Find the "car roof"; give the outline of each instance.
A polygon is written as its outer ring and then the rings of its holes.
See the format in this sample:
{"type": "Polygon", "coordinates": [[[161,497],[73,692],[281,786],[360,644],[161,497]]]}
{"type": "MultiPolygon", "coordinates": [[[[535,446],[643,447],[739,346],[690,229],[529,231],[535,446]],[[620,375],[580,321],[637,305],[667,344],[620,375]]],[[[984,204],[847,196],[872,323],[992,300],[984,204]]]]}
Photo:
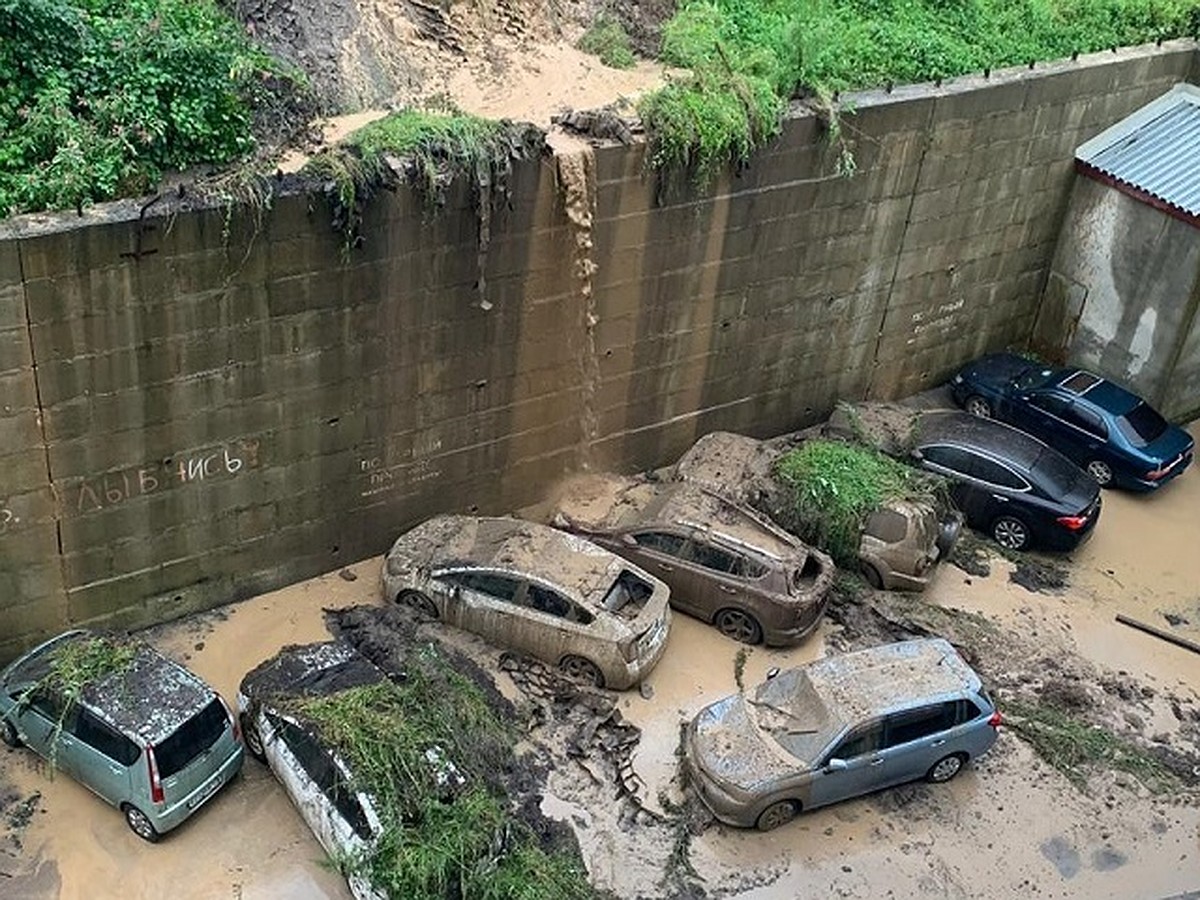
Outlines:
{"type": "MultiPolygon", "coordinates": [[[[154,744],[166,737],[210,703],[216,695],[212,688],[193,673],[141,641],[131,643],[135,654],[127,667],[86,683],[81,690],[80,703],[116,729],[144,744],[154,744]]],[[[31,685],[48,676],[55,653],[64,647],[96,638],[97,634],[85,629],[66,633],[36,649],[13,667],[8,676],[10,683],[31,685]]]]}
{"type": "Polygon", "coordinates": [[[1046,447],[1043,442],[1006,424],[958,411],[940,411],[923,414],[917,424],[917,446],[936,444],[951,444],[997,456],[1028,472],[1046,447]]]}
{"type": "Polygon", "coordinates": [[[399,554],[418,566],[439,570],[482,568],[498,569],[538,578],[561,588],[590,605],[598,605],[612,584],[620,568],[636,568],[611,553],[584,539],[550,527],[518,519],[450,515],[434,517],[401,537],[393,547],[391,554],[399,554]]]}
{"type": "MultiPolygon", "coordinates": [[[[1142,402],[1140,398],[1109,380],[1097,379],[1094,384],[1079,396],[1099,408],[1115,416],[1121,416],[1127,414],[1142,402]]],[[[1067,385],[1061,385],[1068,390],[1067,385]]]]}
{"type": "Polygon", "coordinates": [[[894,643],[823,659],[804,667],[810,683],[826,705],[838,718],[850,723],[947,696],[977,690],[982,686],[979,677],[962,659],[950,643],[942,638],[928,638],[894,643]]]}
{"type": "Polygon", "coordinates": [[[313,644],[285,646],[274,656],[260,664],[242,679],[241,692],[259,701],[267,702],[304,697],[329,696],[352,688],[379,683],[387,677],[376,665],[344,641],[331,641],[313,644]]]}

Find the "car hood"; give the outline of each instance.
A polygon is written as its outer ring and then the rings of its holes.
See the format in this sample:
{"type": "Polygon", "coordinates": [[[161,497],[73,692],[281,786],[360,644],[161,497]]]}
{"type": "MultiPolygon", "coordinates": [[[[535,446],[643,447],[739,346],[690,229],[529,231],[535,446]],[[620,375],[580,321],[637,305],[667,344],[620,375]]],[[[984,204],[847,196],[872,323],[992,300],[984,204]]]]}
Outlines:
{"type": "Polygon", "coordinates": [[[1017,376],[1035,364],[1033,361],[1019,355],[1008,353],[999,353],[985,356],[965,366],[960,373],[963,379],[996,387],[1004,387],[1017,376]]]}
{"type": "Polygon", "coordinates": [[[723,699],[703,709],[694,722],[693,763],[714,780],[745,792],[752,791],[808,766],[789,755],[760,731],[744,695],[738,694],[723,699]]]}

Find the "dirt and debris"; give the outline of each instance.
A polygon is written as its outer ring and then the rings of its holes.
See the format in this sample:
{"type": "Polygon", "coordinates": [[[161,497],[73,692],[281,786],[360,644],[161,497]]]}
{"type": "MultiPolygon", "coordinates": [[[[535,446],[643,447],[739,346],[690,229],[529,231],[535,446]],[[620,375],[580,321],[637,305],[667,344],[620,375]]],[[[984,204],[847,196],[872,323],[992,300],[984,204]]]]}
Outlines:
{"type": "Polygon", "coordinates": [[[894,458],[904,458],[910,454],[916,439],[916,430],[923,411],[904,404],[888,402],[847,403],[843,402],[838,404],[821,430],[825,437],[861,442],[894,458]]]}
{"type": "Polygon", "coordinates": [[[24,797],[11,786],[0,786],[0,819],[4,827],[4,843],[18,854],[23,848],[23,835],[37,813],[43,811],[41,806],[42,794],[36,791],[24,797]]]}
{"type": "Polygon", "coordinates": [[[551,123],[575,135],[600,142],[616,141],[624,145],[633,144],[636,135],[642,132],[641,121],[634,117],[622,117],[612,105],[598,109],[590,110],[568,110],[551,118],[551,123]]]}
{"type": "Polygon", "coordinates": [[[1009,576],[1011,581],[1032,592],[1044,592],[1051,593],[1060,592],[1068,586],[1068,574],[1065,568],[1057,563],[1026,556],[1019,559],[1009,576]]]}

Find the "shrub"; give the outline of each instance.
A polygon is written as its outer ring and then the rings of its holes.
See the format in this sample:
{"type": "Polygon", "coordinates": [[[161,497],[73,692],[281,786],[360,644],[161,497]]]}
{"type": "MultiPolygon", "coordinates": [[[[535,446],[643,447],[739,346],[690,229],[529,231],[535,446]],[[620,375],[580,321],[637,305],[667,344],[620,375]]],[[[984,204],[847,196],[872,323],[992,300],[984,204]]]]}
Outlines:
{"type": "Polygon", "coordinates": [[[579,49],[597,56],[604,65],[611,68],[622,69],[632,68],[636,62],[628,35],[619,20],[607,13],[600,13],[578,42],[579,49]]]}

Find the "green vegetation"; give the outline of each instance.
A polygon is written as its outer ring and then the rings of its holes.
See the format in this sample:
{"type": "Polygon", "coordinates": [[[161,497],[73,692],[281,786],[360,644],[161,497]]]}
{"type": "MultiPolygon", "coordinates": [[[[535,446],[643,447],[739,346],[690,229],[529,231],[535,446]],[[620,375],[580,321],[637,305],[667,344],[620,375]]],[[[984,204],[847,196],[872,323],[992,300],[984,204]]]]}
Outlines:
{"type": "Polygon", "coordinates": [[[296,86],[275,61],[251,44],[235,21],[210,0],[0,0],[0,201],[0,217],[18,212],[81,207],[90,202],[152,190],[165,170],[228,162],[253,150],[252,123],[254,108],[271,106],[275,91],[289,92],[296,86]]]}
{"type": "Polygon", "coordinates": [[[1200,32],[1200,4],[1195,0],[681,0],[677,13],[664,29],[662,56],[665,62],[690,69],[693,75],[643,99],[641,109],[652,144],[652,164],[661,169],[688,165],[703,181],[727,162],[744,163],[752,150],[774,137],[785,101],[797,96],[814,96],[837,153],[837,169],[846,174],[853,169],[834,96],[837,91],[935,79],[1200,32]]]}
{"type": "Polygon", "coordinates": [[[1130,773],[1151,790],[1160,793],[1173,791],[1179,783],[1160,762],[1135,744],[1099,726],[1093,725],[1063,709],[1049,704],[1037,704],[1015,699],[1005,704],[1006,724],[1029,743],[1040,756],[1080,788],[1086,785],[1088,767],[1100,765],[1130,773]]]}
{"type": "Polygon", "coordinates": [[[78,701],[85,687],[109,675],[122,672],[129,668],[136,654],[136,648],[134,644],[103,636],[97,636],[83,640],[73,641],[55,650],[51,662],[49,672],[44,680],[44,686],[63,698],[68,705],[78,701]]]}
{"type": "Polygon", "coordinates": [[[934,490],[930,479],[871,448],[834,441],[813,440],[786,454],[776,462],[776,475],[791,489],[793,506],[781,523],[808,542],[826,549],[839,565],[856,569],[861,531],[867,516],[885,500],[896,498],[932,499],[934,490]]]}
{"type": "Polygon", "coordinates": [[[395,161],[403,165],[405,177],[432,209],[445,205],[447,188],[457,177],[470,177],[481,216],[485,216],[492,202],[507,198],[513,160],[538,156],[544,148],[545,134],[532,126],[505,121],[492,121],[464,113],[442,99],[421,108],[405,108],[354,131],[341,144],[312,158],[303,171],[328,183],[326,192],[334,204],[334,225],[346,235],[348,246],[359,242],[362,212],[365,204],[379,189],[396,183],[395,161]]]}
{"type": "Polygon", "coordinates": [[[618,19],[609,13],[602,12],[598,14],[592,24],[578,42],[579,49],[598,57],[603,65],[618,69],[630,69],[636,64],[628,34],[618,19]]]}
{"type": "Polygon", "coordinates": [[[495,711],[480,686],[461,672],[433,644],[415,648],[406,659],[405,678],[299,702],[297,709],[348,762],[356,777],[355,787],[374,796],[384,830],[367,858],[342,861],[350,871],[360,873],[387,896],[410,898],[477,898],[481,900],[570,900],[594,897],[577,852],[566,846],[545,847],[529,823],[513,814],[504,778],[517,766],[512,749],[517,736],[495,711]]]}

